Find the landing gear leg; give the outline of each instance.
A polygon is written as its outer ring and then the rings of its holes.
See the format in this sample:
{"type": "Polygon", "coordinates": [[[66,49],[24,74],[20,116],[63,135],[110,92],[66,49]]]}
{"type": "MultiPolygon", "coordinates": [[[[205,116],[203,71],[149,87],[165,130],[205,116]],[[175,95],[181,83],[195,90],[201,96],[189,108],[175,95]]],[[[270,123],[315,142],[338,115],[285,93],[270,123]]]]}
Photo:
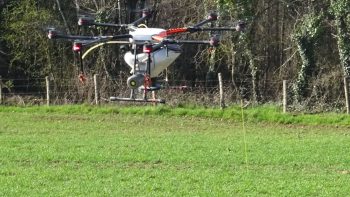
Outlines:
{"type": "Polygon", "coordinates": [[[135,99],[135,89],[131,89],[130,98],[131,99],[135,99]]]}

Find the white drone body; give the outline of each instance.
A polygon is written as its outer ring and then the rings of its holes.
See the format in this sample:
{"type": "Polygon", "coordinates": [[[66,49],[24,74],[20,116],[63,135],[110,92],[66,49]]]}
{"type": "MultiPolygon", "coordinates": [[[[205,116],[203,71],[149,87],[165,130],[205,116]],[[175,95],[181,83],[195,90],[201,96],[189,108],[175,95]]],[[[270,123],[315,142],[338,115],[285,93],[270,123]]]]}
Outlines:
{"type": "MultiPolygon", "coordinates": [[[[178,58],[181,53],[181,49],[178,45],[172,44],[167,47],[163,47],[159,49],[152,52],[151,53],[150,77],[157,77],[163,71],[168,67],[178,58]]],[[[152,38],[152,36],[157,35],[161,33],[167,31],[159,28],[138,28],[133,31],[130,31],[130,35],[133,37],[129,40],[135,48],[135,45],[141,45],[147,42],[154,44],[157,44],[152,38]]],[[[140,73],[142,74],[147,72],[147,68],[148,54],[146,53],[138,53],[137,55],[133,54],[133,51],[130,51],[124,54],[124,59],[127,64],[131,69],[131,73],[139,74],[140,73]]]]}

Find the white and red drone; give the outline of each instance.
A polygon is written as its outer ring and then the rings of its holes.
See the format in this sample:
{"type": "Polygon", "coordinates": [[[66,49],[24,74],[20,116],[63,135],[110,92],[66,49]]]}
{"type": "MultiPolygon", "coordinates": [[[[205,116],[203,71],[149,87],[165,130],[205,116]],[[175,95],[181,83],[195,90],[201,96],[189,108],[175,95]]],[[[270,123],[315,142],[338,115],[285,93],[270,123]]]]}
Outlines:
{"type": "Polygon", "coordinates": [[[219,36],[213,35],[210,39],[205,41],[201,40],[181,40],[173,38],[175,35],[185,33],[192,33],[206,31],[212,32],[229,31],[242,31],[245,27],[244,21],[238,21],[234,27],[202,27],[206,24],[216,21],[218,17],[217,13],[212,13],[204,20],[192,26],[177,28],[166,29],[158,28],[149,28],[142,23],[148,20],[152,17],[153,11],[144,9],[141,18],[132,23],[128,24],[99,23],[90,17],[81,17],[78,21],[78,26],[98,26],[114,28],[126,28],[129,32],[128,34],[114,35],[91,36],[69,35],[62,34],[54,29],[49,29],[48,34],[48,39],[65,39],[73,41],[73,50],[79,54],[80,60],[80,69],[81,71],[80,80],[84,81],[83,59],[93,50],[105,44],[126,44],[131,46],[129,51],[124,54],[124,59],[126,63],[130,68],[130,76],[127,81],[127,85],[131,90],[131,94],[129,98],[110,97],[110,101],[128,101],[165,103],[163,99],[147,98],[147,93],[159,90],[161,87],[157,81],[157,77],[177,59],[182,52],[181,45],[186,44],[206,44],[216,48],[219,44],[219,36]],[[143,94],[141,98],[137,98],[137,93],[140,89],[143,94]]]}

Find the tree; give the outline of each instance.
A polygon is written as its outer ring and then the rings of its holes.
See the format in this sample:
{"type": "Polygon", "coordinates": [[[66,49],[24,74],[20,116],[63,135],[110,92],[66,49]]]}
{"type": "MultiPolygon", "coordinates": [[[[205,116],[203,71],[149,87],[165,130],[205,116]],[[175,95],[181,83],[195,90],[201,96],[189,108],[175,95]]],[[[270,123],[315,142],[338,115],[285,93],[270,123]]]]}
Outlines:
{"type": "Polygon", "coordinates": [[[55,59],[50,52],[50,44],[44,33],[45,25],[54,20],[49,10],[41,9],[37,7],[36,1],[32,0],[25,0],[21,1],[13,1],[8,8],[3,11],[3,19],[2,23],[3,29],[3,33],[2,37],[10,51],[10,73],[17,75],[25,75],[29,77],[41,77],[45,74],[49,74],[53,62],[50,60],[55,59]]]}
{"type": "Polygon", "coordinates": [[[297,46],[298,51],[301,58],[302,64],[298,73],[297,79],[294,85],[294,94],[296,102],[300,102],[300,99],[306,94],[306,90],[308,86],[309,80],[311,77],[316,65],[315,62],[314,52],[317,41],[320,35],[322,29],[321,24],[324,18],[322,14],[317,13],[317,15],[314,11],[304,16],[292,36],[297,46]]]}
{"type": "Polygon", "coordinates": [[[350,12],[350,1],[346,0],[331,0],[331,12],[334,16],[337,30],[337,42],[341,65],[343,69],[345,77],[346,76],[350,76],[350,37],[349,33],[348,20],[347,18],[350,12]]]}

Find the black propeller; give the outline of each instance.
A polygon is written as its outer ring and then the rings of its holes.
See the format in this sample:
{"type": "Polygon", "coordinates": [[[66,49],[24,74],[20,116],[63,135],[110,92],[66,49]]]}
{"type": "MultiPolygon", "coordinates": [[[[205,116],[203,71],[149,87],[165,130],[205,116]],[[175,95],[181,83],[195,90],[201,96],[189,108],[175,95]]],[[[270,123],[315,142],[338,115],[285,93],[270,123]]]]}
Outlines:
{"type": "Polygon", "coordinates": [[[135,21],[130,24],[120,24],[108,23],[104,23],[96,22],[92,17],[86,16],[79,17],[78,21],[78,25],[81,26],[96,26],[107,27],[118,28],[123,27],[128,28],[126,27],[136,26],[145,21],[149,19],[153,16],[154,11],[150,9],[144,9],[142,12],[142,17],[139,19],[135,21]]]}
{"type": "Polygon", "coordinates": [[[206,17],[208,18],[204,20],[195,25],[194,26],[194,27],[198,27],[203,26],[203,25],[208,23],[211,22],[215,21],[219,18],[218,17],[217,13],[213,12],[214,13],[210,13],[208,17],[206,17]]]}

